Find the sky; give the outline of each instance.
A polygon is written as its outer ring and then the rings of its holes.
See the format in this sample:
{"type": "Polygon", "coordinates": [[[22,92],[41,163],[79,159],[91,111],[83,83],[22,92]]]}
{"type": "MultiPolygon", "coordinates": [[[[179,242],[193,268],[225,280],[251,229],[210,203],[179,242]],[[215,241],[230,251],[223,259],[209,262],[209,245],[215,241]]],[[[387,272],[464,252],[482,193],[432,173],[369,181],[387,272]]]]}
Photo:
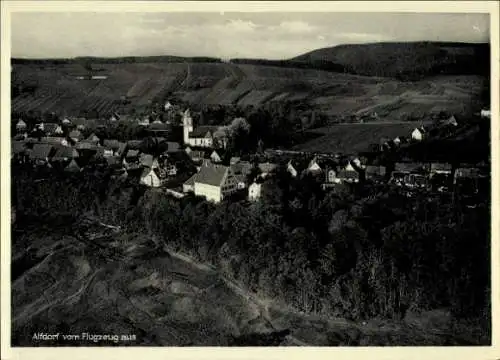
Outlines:
{"type": "Polygon", "coordinates": [[[315,49],[344,44],[368,43],[386,41],[434,41],[489,42],[489,14],[389,13],[300,13],[294,12],[240,13],[208,12],[190,13],[141,13],[119,12],[112,13],[70,12],[36,13],[18,12],[11,15],[11,56],[27,58],[62,58],[82,56],[99,56],[108,57],[164,55],[187,56],[207,56],[221,58],[248,58],[287,59],[315,49]]]}

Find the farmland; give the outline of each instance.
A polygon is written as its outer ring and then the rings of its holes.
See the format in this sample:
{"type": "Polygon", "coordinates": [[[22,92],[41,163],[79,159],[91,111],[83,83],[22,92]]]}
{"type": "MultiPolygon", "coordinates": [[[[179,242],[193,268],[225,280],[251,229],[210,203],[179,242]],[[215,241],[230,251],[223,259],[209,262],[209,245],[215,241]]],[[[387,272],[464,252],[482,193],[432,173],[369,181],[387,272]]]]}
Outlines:
{"type": "Polygon", "coordinates": [[[353,114],[364,115],[377,114],[379,120],[399,120],[403,118],[422,119],[431,113],[442,111],[458,114],[475,110],[480,106],[487,79],[478,75],[452,75],[428,78],[414,82],[405,82],[394,79],[354,75],[317,70],[246,64],[169,62],[163,63],[93,63],[92,67],[108,77],[101,80],[78,79],[74,74],[82,73],[81,65],[70,63],[47,66],[36,63],[13,63],[12,87],[31,90],[22,90],[12,98],[12,112],[26,112],[30,111],[53,112],[63,115],[83,115],[93,111],[98,116],[106,116],[114,111],[128,112],[148,107],[153,102],[161,102],[173,96],[185,102],[193,104],[257,106],[273,102],[299,102],[308,104],[315,109],[333,117],[353,114]]]}
{"type": "Polygon", "coordinates": [[[344,124],[337,125],[326,128],[316,129],[310,133],[318,135],[314,139],[299,145],[294,148],[294,150],[313,152],[329,152],[333,153],[338,152],[351,153],[355,153],[368,150],[370,144],[379,144],[382,138],[393,139],[398,136],[410,136],[412,130],[423,122],[416,123],[389,122],[387,123],[344,124]]]}

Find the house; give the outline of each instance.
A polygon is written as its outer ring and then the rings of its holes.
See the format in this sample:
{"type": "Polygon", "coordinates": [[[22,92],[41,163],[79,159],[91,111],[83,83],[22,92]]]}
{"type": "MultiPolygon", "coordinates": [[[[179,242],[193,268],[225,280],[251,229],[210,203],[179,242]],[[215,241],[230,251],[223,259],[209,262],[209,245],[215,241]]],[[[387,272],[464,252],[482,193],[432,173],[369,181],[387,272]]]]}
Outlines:
{"type": "Polygon", "coordinates": [[[320,165],[317,157],[314,157],[309,164],[307,168],[307,172],[314,174],[315,174],[319,173],[323,171],[322,167],[320,165]]]}
{"type": "Polygon", "coordinates": [[[230,160],[230,165],[234,165],[239,162],[240,162],[240,157],[231,157],[230,160]]]}
{"type": "Polygon", "coordinates": [[[423,188],[427,186],[427,177],[423,174],[415,173],[405,174],[403,181],[406,186],[410,188],[423,188]]]}
{"type": "Polygon", "coordinates": [[[461,179],[466,179],[466,178],[470,179],[474,179],[479,178],[481,174],[479,169],[474,167],[464,168],[466,167],[460,167],[455,170],[454,177],[454,183],[461,179]]]}
{"type": "Polygon", "coordinates": [[[62,137],[42,137],[40,140],[40,142],[45,143],[57,145],[69,146],[68,140],[66,138],[62,137]]]}
{"type": "Polygon", "coordinates": [[[423,127],[418,127],[420,128],[416,128],[412,131],[411,136],[412,140],[417,141],[422,141],[424,138],[426,133],[423,127]]]}
{"type": "Polygon", "coordinates": [[[47,136],[53,135],[55,134],[59,134],[59,135],[63,133],[62,127],[58,124],[54,123],[46,123],[44,124],[42,123],[43,128],[42,129],[47,136]]]}
{"type": "Polygon", "coordinates": [[[107,156],[121,156],[123,155],[126,148],[127,144],[113,139],[108,139],[103,141],[103,146],[106,150],[106,154],[110,154],[110,149],[112,154],[107,156]]]}
{"type": "Polygon", "coordinates": [[[127,148],[133,150],[139,150],[141,148],[142,142],[141,140],[129,140],[127,143],[127,148]]]}
{"type": "Polygon", "coordinates": [[[37,143],[38,144],[33,144],[33,147],[29,153],[29,156],[30,160],[34,161],[36,165],[42,165],[49,164],[50,159],[53,153],[53,145],[49,144],[37,143]]]}
{"type": "Polygon", "coordinates": [[[192,175],[187,181],[183,183],[183,192],[186,193],[190,192],[194,192],[194,187],[195,179],[197,174],[192,175]]]}
{"type": "Polygon", "coordinates": [[[379,166],[369,165],[364,169],[365,171],[365,180],[371,180],[369,181],[379,182],[383,181],[386,175],[386,167],[384,166],[379,166]]]}
{"type": "Polygon", "coordinates": [[[248,199],[251,201],[256,201],[260,199],[262,191],[262,187],[263,183],[261,179],[258,179],[255,181],[249,186],[248,191],[248,199]]]}
{"type": "Polygon", "coordinates": [[[176,152],[180,151],[180,144],[176,142],[172,142],[166,141],[167,149],[165,152],[168,153],[176,152]]]}
{"type": "Polygon", "coordinates": [[[72,125],[76,127],[76,130],[82,131],[85,130],[87,121],[85,118],[74,118],[73,120],[72,118],[71,125],[72,125]]]}
{"type": "Polygon", "coordinates": [[[27,128],[27,124],[22,119],[18,119],[20,120],[16,123],[16,128],[17,132],[22,132],[26,130],[27,128]]]}
{"type": "Polygon", "coordinates": [[[287,172],[289,172],[290,173],[292,177],[297,177],[301,175],[307,168],[308,164],[305,160],[301,159],[291,159],[286,165],[287,172]]]}
{"type": "Polygon", "coordinates": [[[154,169],[159,168],[158,160],[155,158],[150,154],[140,154],[139,159],[140,164],[145,167],[149,167],[154,169]]]}
{"type": "Polygon", "coordinates": [[[482,109],[480,114],[482,118],[489,118],[487,119],[491,118],[491,110],[487,109],[482,109]]]}
{"type": "Polygon", "coordinates": [[[264,178],[270,175],[274,172],[275,172],[278,167],[278,165],[273,163],[267,162],[263,163],[259,163],[257,167],[258,167],[261,173],[260,176],[264,178]]]}
{"type": "Polygon", "coordinates": [[[397,137],[392,140],[392,141],[396,146],[400,146],[402,144],[406,144],[408,142],[406,137],[402,136],[397,136],[397,137]]]}
{"type": "Polygon", "coordinates": [[[93,133],[85,140],[88,141],[95,144],[95,145],[99,144],[100,140],[100,138],[94,133],[93,133]]]}
{"type": "Polygon", "coordinates": [[[79,156],[79,154],[77,150],[73,148],[65,146],[54,146],[54,154],[51,159],[51,162],[66,162],[70,161],[74,158],[80,157],[79,156]]]}
{"type": "Polygon", "coordinates": [[[139,120],[138,125],[148,127],[150,125],[150,121],[149,117],[146,117],[141,120],[139,120]]]}
{"type": "Polygon", "coordinates": [[[69,133],[69,137],[75,142],[78,142],[83,139],[83,136],[80,130],[74,130],[69,133]]]}
{"type": "Polygon", "coordinates": [[[206,161],[201,167],[199,172],[195,175],[194,182],[194,192],[196,196],[203,196],[208,200],[218,203],[238,190],[238,180],[229,167],[217,164],[212,164],[206,161]]]}
{"type": "Polygon", "coordinates": [[[420,184],[426,177],[425,175],[427,170],[423,164],[417,163],[395,163],[394,170],[391,174],[390,182],[399,186],[406,185],[413,187],[417,184],[420,184]],[[408,176],[410,175],[419,175],[417,176],[408,176]]]}
{"type": "Polygon", "coordinates": [[[452,115],[451,117],[444,121],[444,125],[458,126],[458,123],[456,117],[452,115]]]}
{"type": "Polygon", "coordinates": [[[247,176],[251,173],[253,166],[250,162],[246,161],[241,161],[235,164],[231,165],[230,165],[232,170],[234,174],[239,175],[247,176]]]}
{"type": "Polygon", "coordinates": [[[324,181],[323,185],[322,183],[322,188],[325,189],[329,187],[332,187],[338,184],[342,183],[342,179],[337,176],[339,172],[335,166],[327,166],[324,170],[323,172],[325,176],[324,181]]]}
{"type": "Polygon", "coordinates": [[[157,168],[153,168],[146,167],[143,171],[140,178],[140,183],[150,187],[159,187],[161,186],[161,182],[160,177],[158,173],[158,169],[157,168]]]}
{"type": "Polygon", "coordinates": [[[205,152],[203,151],[195,150],[191,150],[188,154],[192,161],[197,162],[198,162],[203,160],[205,156],[205,152]]]}
{"type": "Polygon", "coordinates": [[[62,121],[61,120],[62,125],[67,126],[67,127],[72,125],[71,119],[70,121],[69,119],[65,117],[62,121]]]}
{"type": "Polygon", "coordinates": [[[447,163],[431,163],[430,166],[430,175],[432,176],[435,174],[442,174],[451,175],[452,169],[452,165],[447,163]]]}
{"type": "Polygon", "coordinates": [[[164,110],[167,111],[172,108],[172,104],[168,101],[167,101],[164,106],[164,110]]]}
{"type": "Polygon", "coordinates": [[[73,158],[69,163],[64,169],[64,171],[74,173],[80,172],[82,170],[81,168],[75,159],[73,158]]]}
{"type": "Polygon", "coordinates": [[[129,149],[126,153],[122,163],[124,164],[122,165],[129,166],[134,164],[138,165],[140,163],[139,158],[139,150],[137,150],[129,149]]]}
{"type": "Polygon", "coordinates": [[[360,180],[360,175],[358,171],[354,170],[349,170],[345,168],[337,172],[336,177],[340,182],[347,183],[358,183],[360,180]]]}
{"type": "Polygon", "coordinates": [[[24,163],[26,160],[26,151],[25,142],[23,141],[12,141],[11,144],[11,159],[15,159],[16,161],[20,163],[24,163]]]}
{"type": "Polygon", "coordinates": [[[75,144],[75,148],[79,150],[90,150],[95,148],[96,146],[92,143],[86,140],[84,140],[75,144]]]}
{"type": "Polygon", "coordinates": [[[222,154],[218,154],[221,153],[216,150],[215,150],[211,153],[210,158],[210,160],[214,163],[221,163],[223,158],[222,154]]]}

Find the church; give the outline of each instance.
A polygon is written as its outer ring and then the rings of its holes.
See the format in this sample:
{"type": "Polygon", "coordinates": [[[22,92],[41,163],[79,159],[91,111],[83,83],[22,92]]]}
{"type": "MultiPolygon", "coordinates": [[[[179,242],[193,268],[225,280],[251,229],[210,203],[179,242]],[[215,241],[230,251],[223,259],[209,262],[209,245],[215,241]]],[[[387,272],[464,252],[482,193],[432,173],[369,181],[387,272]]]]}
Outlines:
{"type": "Polygon", "coordinates": [[[219,126],[200,126],[194,129],[192,117],[188,108],[183,114],[183,141],[186,146],[208,148],[225,148],[227,144],[227,137],[223,127],[219,126]]]}

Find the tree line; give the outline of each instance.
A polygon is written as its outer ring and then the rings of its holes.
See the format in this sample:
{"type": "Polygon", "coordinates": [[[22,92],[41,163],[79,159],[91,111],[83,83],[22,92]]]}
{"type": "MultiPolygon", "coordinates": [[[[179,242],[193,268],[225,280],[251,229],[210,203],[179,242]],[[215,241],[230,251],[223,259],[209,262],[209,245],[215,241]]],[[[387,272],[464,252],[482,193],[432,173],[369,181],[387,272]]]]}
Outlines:
{"type": "Polygon", "coordinates": [[[143,188],[115,180],[104,170],[96,170],[73,178],[66,175],[57,175],[49,181],[34,181],[31,171],[14,168],[12,198],[17,211],[18,223],[25,225],[29,218],[48,218],[69,214],[76,218],[86,214],[97,216],[105,222],[121,226],[128,231],[156,237],[175,250],[189,254],[198,260],[218,267],[221,272],[262,296],[303,312],[356,319],[402,319],[408,311],[416,312],[444,308],[463,318],[482,319],[487,329],[490,319],[490,203],[485,201],[472,209],[462,205],[459,197],[417,195],[411,198],[386,186],[360,187],[340,187],[325,193],[314,178],[292,179],[283,168],[264,187],[261,201],[256,203],[227,201],[217,205],[193,196],[177,199],[147,191],[143,188]]]}

